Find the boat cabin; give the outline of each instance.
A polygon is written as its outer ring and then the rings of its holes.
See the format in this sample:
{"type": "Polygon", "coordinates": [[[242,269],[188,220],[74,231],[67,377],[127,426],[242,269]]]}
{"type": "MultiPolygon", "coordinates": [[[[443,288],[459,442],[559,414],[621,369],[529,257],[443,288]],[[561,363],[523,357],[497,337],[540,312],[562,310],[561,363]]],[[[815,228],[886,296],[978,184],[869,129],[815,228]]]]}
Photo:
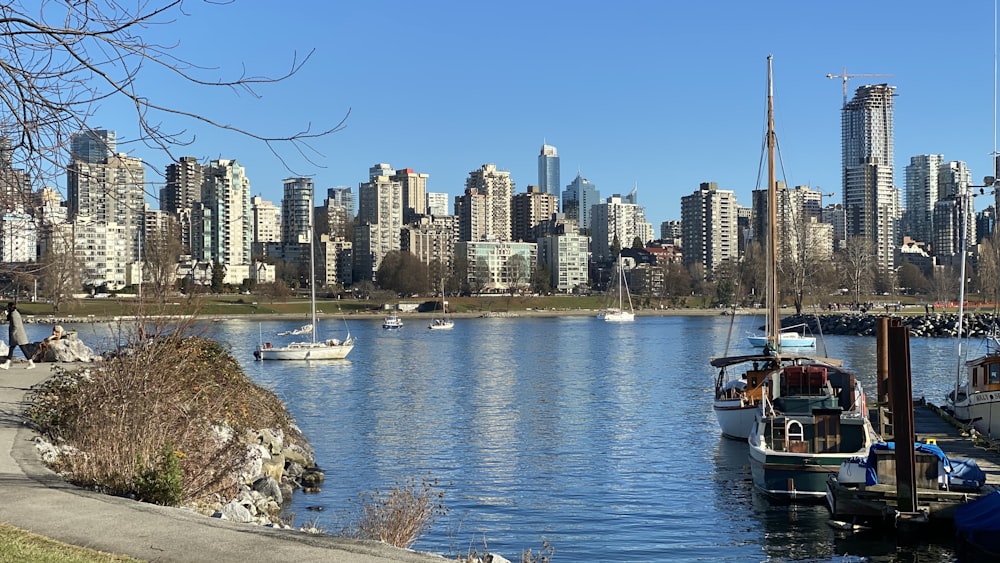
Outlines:
{"type": "Polygon", "coordinates": [[[991,354],[977,358],[968,362],[968,377],[970,388],[973,393],[977,392],[1000,391],[1000,355],[995,355],[991,354]]]}

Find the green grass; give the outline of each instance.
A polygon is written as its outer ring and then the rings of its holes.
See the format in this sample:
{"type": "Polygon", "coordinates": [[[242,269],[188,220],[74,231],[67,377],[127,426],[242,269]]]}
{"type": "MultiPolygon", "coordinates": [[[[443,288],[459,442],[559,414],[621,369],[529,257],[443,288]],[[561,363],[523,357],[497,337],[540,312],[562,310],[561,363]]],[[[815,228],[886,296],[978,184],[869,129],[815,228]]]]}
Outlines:
{"type": "Polygon", "coordinates": [[[115,562],[136,562],[141,561],[122,555],[117,555],[69,545],[5,524],[0,523],[0,563],[22,563],[27,562],[50,563],[92,563],[115,562]]]}

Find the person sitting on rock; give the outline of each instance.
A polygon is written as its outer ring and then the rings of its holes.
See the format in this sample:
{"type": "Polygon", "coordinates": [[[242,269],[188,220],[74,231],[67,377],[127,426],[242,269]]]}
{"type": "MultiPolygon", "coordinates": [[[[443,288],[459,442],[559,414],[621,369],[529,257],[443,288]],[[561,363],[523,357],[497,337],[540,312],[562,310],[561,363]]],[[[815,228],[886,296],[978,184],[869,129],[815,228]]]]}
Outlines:
{"type": "Polygon", "coordinates": [[[52,334],[41,341],[35,353],[30,360],[34,361],[45,361],[46,355],[53,342],[69,336],[60,325],[56,325],[53,329],[52,334]]]}

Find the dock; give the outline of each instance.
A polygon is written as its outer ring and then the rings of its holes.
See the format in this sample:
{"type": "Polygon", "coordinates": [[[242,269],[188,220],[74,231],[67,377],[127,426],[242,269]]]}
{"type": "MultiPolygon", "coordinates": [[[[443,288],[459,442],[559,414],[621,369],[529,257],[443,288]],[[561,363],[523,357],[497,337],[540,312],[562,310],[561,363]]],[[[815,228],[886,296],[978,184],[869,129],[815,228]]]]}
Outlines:
{"type": "MultiPolygon", "coordinates": [[[[913,409],[915,442],[937,445],[952,462],[962,459],[972,459],[986,475],[986,482],[982,488],[974,490],[955,487],[948,491],[937,486],[938,468],[937,460],[917,466],[924,481],[916,488],[918,517],[921,522],[949,526],[953,524],[955,512],[959,506],[1000,489],[1000,451],[977,444],[964,428],[935,405],[917,402],[913,409]]],[[[900,514],[897,486],[890,474],[889,482],[863,486],[843,485],[832,478],[828,484],[827,502],[834,520],[853,524],[882,525],[899,528],[903,518],[913,518],[912,514],[900,514]]]]}

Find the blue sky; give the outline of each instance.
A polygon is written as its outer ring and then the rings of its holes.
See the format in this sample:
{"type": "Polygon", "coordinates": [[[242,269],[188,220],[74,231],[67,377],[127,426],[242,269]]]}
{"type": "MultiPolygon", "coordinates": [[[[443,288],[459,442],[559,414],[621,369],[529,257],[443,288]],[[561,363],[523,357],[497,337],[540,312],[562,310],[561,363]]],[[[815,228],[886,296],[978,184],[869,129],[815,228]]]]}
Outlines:
{"type": "MultiPolygon", "coordinates": [[[[741,204],[750,205],[750,191],[758,185],[765,112],[766,56],[774,55],[776,123],[782,167],[778,175],[792,185],[816,185],[840,202],[840,112],[843,82],[826,74],[879,73],[893,77],[850,79],[848,87],[885,82],[896,86],[895,139],[896,183],[902,190],[909,156],[932,153],[967,162],[977,183],[989,172],[994,148],[994,2],[943,3],[918,0],[903,2],[589,1],[354,1],[308,0],[281,2],[245,0],[226,5],[196,2],[185,4],[188,15],[148,32],[162,43],[179,42],[174,54],[211,69],[207,76],[230,78],[246,67],[249,74],[282,74],[297,54],[316,51],[304,69],[283,83],[261,86],[259,99],[180,84],[153,70],[142,79],[152,99],[267,134],[333,126],[350,110],[345,130],[312,142],[308,160],[291,147],[278,148],[286,165],[258,142],[190,122],[164,123],[197,136],[192,145],[177,151],[204,159],[234,158],[246,166],[254,194],[279,202],[284,178],[295,175],[313,176],[321,199],[327,187],[365,182],[369,166],[381,162],[430,174],[428,190],[460,195],[469,172],[488,162],[510,171],[518,193],[537,182],[537,157],[543,141],[558,147],[563,187],[579,172],[597,186],[603,198],[638,186],[639,201],[657,232],[660,221],[680,218],[680,199],[708,180],[735,191],[741,204]]],[[[118,130],[119,140],[134,137],[134,115],[110,102],[93,125],[118,130]]],[[[167,157],[141,146],[122,147],[162,171],[167,157]]]]}

